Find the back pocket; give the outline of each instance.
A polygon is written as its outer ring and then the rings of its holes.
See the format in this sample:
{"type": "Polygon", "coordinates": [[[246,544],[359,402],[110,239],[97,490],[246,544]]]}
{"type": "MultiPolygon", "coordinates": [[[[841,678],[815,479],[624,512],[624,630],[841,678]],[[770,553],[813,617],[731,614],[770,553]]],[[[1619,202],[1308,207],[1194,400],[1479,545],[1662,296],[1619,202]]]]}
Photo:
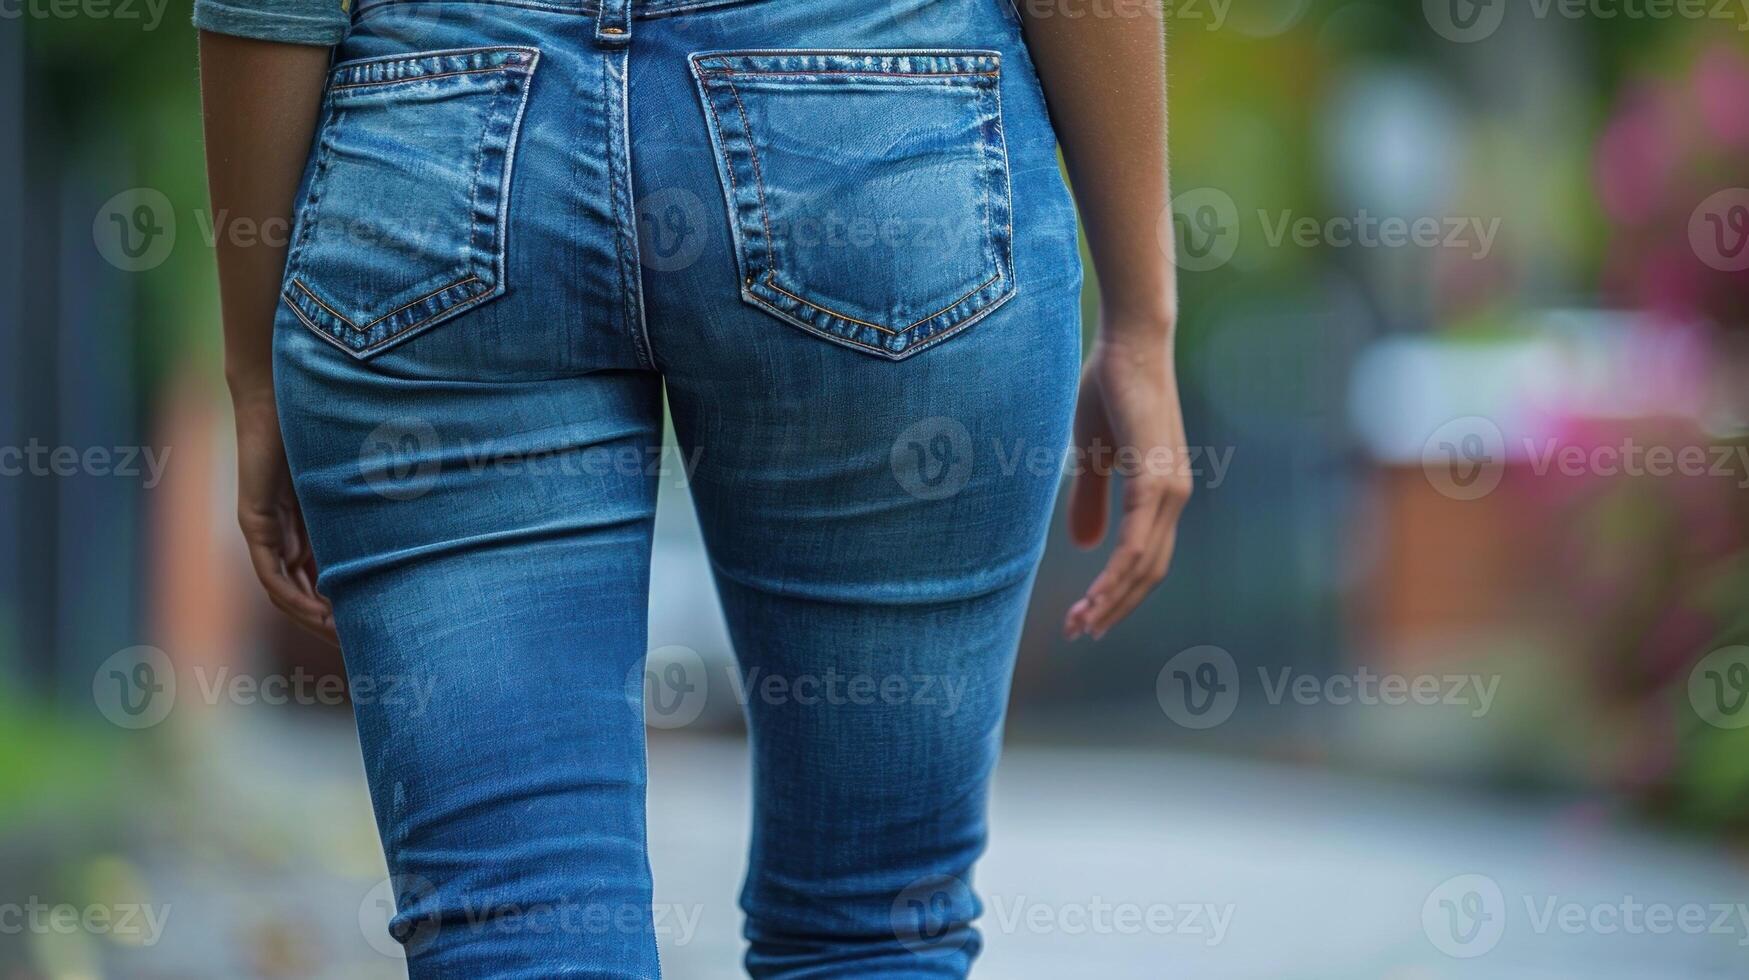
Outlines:
{"type": "Polygon", "coordinates": [[[498,47],[441,51],[337,65],[330,76],[314,159],[299,205],[282,297],[308,328],[358,357],[370,356],[503,294],[508,196],[516,138],[539,53],[532,48],[498,47]]]}
{"type": "Polygon", "coordinates": [[[690,60],[704,104],[727,202],[744,300],[797,327],[861,350],[894,359],[906,357],[984,317],[1014,294],[1010,191],[1000,108],[1000,55],[993,51],[733,51],[694,54],[690,60]]]}

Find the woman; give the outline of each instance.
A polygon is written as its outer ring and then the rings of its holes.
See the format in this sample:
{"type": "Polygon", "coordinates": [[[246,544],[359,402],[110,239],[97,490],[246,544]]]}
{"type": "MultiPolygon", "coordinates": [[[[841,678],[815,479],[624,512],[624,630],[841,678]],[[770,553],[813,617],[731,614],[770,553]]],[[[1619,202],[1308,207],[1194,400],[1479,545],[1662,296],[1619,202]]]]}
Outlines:
{"type": "MultiPolygon", "coordinates": [[[[1156,226],[1167,206],[1163,42],[1158,9],[1068,1],[1019,13],[1004,0],[357,0],[203,0],[198,9],[212,205],[229,226],[291,227],[290,236],[220,237],[227,367],[241,448],[239,516],[260,580],[279,609],[342,645],[355,690],[429,689],[428,700],[356,697],[359,733],[411,974],[422,977],[655,977],[658,970],[644,829],[643,671],[649,556],[666,398],[747,689],[757,800],[743,899],[752,976],[963,977],[978,948],[970,870],[985,841],[985,804],[1021,622],[1071,432],[1082,452],[1069,510],[1073,539],[1089,548],[1105,537],[1112,461],[1178,459],[1184,442],[1172,367],[1174,280],[1156,226]],[[1056,159],[1060,138],[1100,278],[1098,339],[1081,367],[1077,225],[1056,159]],[[802,696],[829,678],[868,679],[863,697],[802,696]]],[[[1112,560],[1065,616],[1068,635],[1101,637],[1163,577],[1189,486],[1185,472],[1159,464],[1126,471],[1112,560]]]]}

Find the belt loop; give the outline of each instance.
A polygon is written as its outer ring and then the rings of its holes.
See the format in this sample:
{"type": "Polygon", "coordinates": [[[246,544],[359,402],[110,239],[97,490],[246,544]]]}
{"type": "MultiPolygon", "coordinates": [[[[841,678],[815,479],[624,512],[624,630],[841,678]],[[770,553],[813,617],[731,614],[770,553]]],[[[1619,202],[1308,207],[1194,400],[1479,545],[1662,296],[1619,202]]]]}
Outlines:
{"type": "Polygon", "coordinates": [[[599,0],[599,10],[595,32],[595,40],[600,46],[623,46],[629,43],[632,23],[631,10],[631,0],[599,0]]]}

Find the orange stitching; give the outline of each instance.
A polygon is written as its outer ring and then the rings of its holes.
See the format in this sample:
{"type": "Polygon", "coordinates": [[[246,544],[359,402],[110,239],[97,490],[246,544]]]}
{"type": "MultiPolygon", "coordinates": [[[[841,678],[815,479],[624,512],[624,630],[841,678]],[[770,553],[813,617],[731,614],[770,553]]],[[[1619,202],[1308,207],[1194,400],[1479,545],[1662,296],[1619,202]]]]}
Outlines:
{"type": "MultiPolygon", "coordinates": [[[[724,137],[719,115],[708,91],[706,91],[704,101],[711,115],[713,123],[717,133],[718,141],[722,141],[724,137]]],[[[731,193],[738,197],[738,193],[733,163],[731,160],[725,169],[728,173],[731,193]]]]}
{"type": "MultiPolygon", "coordinates": [[[[440,317],[462,312],[481,303],[489,295],[489,291],[478,293],[459,303],[406,326],[375,343],[356,350],[343,345],[301,311],[288,295],[286,305],[298,319],[319,336],[352,354],[363,354],[377,350],[412,330],[440,317]]],[[[293,282],[302,289],[302,283],[293,282]]]]}
{"type": "Polygon", "coordinates": [[[742,120],[747,147],[753,170],[760,203],[762,222],[765,231],[766,241],[767,260],[770,265],[775,265],[775,250],[772,239],[767,203],[763,188],[763,178],[749,119],[743,102],[733,82],[725,81],[737,103],[739,114],[742,120]]]}
{"type": "Polygon", "coordinates": [[[356,324],[329,306],[298,279],[294,278],[291,282],[326,311],[355,331],[365,333],[385,320],[405,310],[424,302],[441,293],[479,280],[477,275],[472,275],[464,279],[432,291],[393,310],[362,326],[356,324]]]}
{"type": "Polygon", "coordinates": [[[458,314],[483,301],[490,291],[479,293],[455,305],[442,310],[392,333],[376,343],[361,349],[359,353],[372,352],[414,329],[441,317],[458,314]]]}
{"type": "Polygon", "coordinates": [[[812,308],[847,321],[867,326],[890,335],[902,335],[935,318],[949,311],[996,282],[1002,277],[1000,271],[984,283],[976,287],[941,309],[920,319],[901,329],[895,330],[853,317],[809,301],[777,285],[768,270],[765,283],[775,290],[812,308]]]}

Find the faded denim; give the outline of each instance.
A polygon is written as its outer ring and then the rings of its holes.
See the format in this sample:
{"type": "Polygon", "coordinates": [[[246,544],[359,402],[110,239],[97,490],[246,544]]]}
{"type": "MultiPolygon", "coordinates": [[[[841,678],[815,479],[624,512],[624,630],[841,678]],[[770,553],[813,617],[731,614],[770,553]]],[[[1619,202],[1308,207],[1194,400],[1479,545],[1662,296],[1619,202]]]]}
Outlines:
{"type": "Polygon", "coordinates": [[[364,763],[399,909],[392,926],[415,977],[658,977],[645,840],[643,658],[670,639],[646,634],[649,559],[666,402],[742,671],[793,682],[833,677],[930,678],[957,691],[955,703],[749,696],[755,827],[741,901],[754,977],[961,978],[979,949],[970,869],[984,846],[986,788],[997,757],[1013,659],[1058,483],[1057,461],[1068,439],[1078,371],[1080,268],[1073,211],[1057,167],[1056,144],[1014,11],[1002,0],[764,0],[577,7],[563,2],[363,2],[340,48],[302,188],[274,341],[281,422],[297,489],[355,684],[420,683],[431,695],[418,711],[386,699],[355,699],[364,763]]]}

